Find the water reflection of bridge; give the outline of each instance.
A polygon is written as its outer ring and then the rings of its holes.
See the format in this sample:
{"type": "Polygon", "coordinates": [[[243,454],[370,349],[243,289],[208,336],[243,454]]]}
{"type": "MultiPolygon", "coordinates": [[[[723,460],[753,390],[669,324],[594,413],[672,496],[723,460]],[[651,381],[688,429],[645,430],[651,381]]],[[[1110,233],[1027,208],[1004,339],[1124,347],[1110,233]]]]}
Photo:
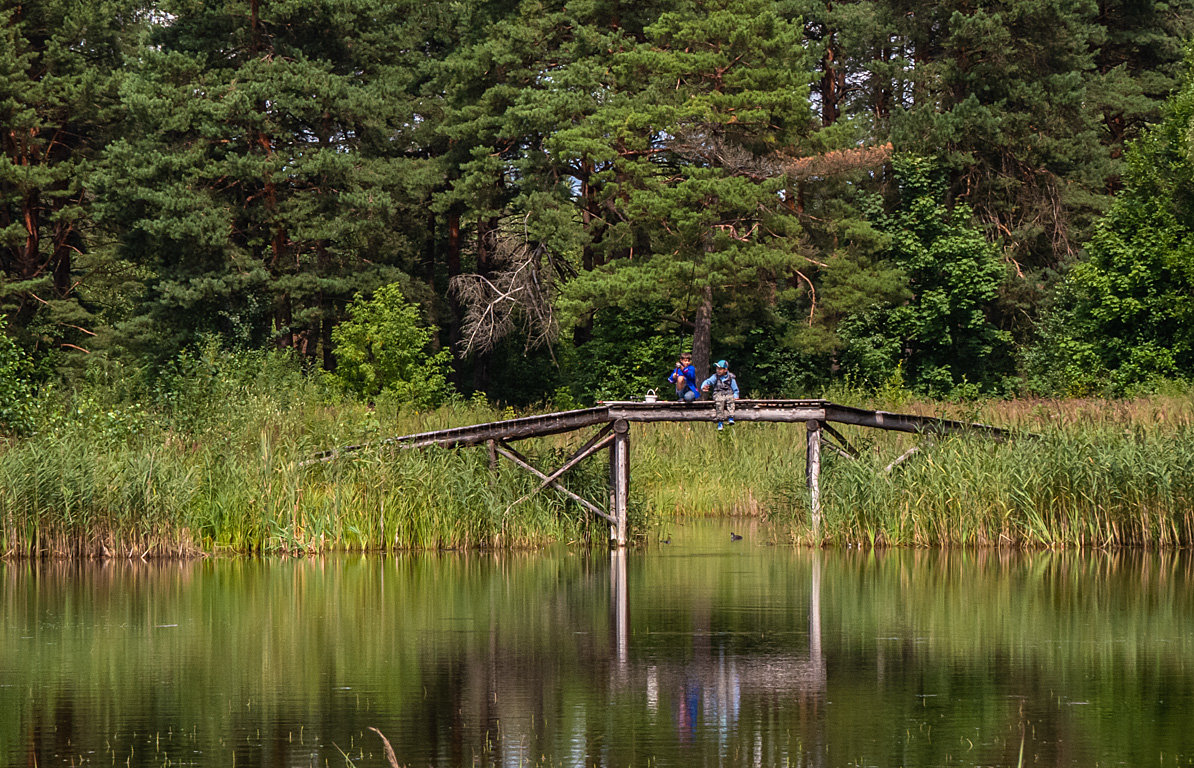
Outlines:
{"type": "MultiPolygon", "coordinates": [[[[618,546],[626,545],[630,474],[630,423],[716,421],[713,402],[700,401],[688,404],[671,402],[608,402],[592,408],[539,415],[389,438],[379,444],[406,448],[488,446],[493,467],[500,456],[540,479],[539,491],[551,487],[564,494],[592,514],[611,523],[611,540],[618,546]],[[595,426],[599,429],[557,469],[549,473],[536,468],[528,458],[510,445],[512,441],[576,431],[595,426]],[[609,451],[610,493],[607,509],[568,490],[561,482],[562,476],[587,458],[603,450],[609,451]]],[[[806,428],[806,481],[810,496],[813,529],[820,528],[820,474],[822,446],[853,459],[859,453],[833,424],[924,434],[943,434],[963,431],[978,432],[1001,441],[1012,433],[986,425],[915,415],[869,410],[813,399],[807,400],[740,400],[736,407],[735,420],[745,422],[803,423],[806,428]]],[[[326,461],[368,446],[353,445],[319,453],[311,462],[326,461]]],[[[915,447],[891,463],[889,469],[919,449],[915,447]]]]}
{"type": "Polygon", "coordinates": [[[698,724],[714,727],[722,738],[738,731],[741,703],[744,696],[757,697],[777,696],[798,705],[811,728],[804,733],[802,758],[797,764],[820,766],[828,764],[823,722],[827,685],[826,664],[822,644],[821,613],[821,564],[819,555],[812,558],[808,616],[808,653],[804,654],[770,652],[752,655],[738,653],[729,658],[723,653],[714,654],[710,648],[686,662],[636,661],[632,659],[626,548],[616,548],[610,552],[610,595],[612,645],[615,663],[611,667],[611,689],[632,687],[645,689],[647,710],[655,715],[660,707],[660,691],[669,690],[678,694],[674,715],[680,741],[693,738],[698,724]]]}

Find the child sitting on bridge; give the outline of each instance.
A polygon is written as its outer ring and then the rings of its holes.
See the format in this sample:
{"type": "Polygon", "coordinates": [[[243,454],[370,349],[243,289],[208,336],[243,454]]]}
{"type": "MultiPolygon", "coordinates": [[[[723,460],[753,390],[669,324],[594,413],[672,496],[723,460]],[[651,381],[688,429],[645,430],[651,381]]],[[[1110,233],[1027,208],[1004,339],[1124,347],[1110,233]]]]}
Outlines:
{"type": "Polygon", "coordinates": [[[715,373],[704,381],[701,385],[701,391],[706,392],[712,390],[718,423],[717,430],[723,430],[723,421],[727,420],[730,425],[734,424],[735,400],[739,398],[739,390],[735,375],[728,371],[728,363],[725,359],[717,361],[715,373]]]}
{"type": "Polygon", "coordinates": [[[699,398],[700,394],[697,388],[695,369],[691,362],[691,354],[686,352],[681,354],[673,372],[669,376],[667,380],[675,385],[677,399],[687,403],[692,402],[699,398]]]}

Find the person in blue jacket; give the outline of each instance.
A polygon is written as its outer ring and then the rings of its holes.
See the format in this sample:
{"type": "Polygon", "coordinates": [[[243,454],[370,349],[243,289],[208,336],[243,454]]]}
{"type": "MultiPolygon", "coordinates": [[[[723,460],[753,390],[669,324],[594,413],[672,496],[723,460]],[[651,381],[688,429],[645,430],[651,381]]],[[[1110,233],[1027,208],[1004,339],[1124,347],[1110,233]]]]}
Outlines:
{"type": "Polygon", "coordinates": [[[702,392],[712,391],[718,423],[717,430],[723,430],[723,421],[734,424],[735,401],[739,398],[739,389],[735,375],[728,370],[728,363],[725,359],[715,362],[716,372],[701,383],[702,392]]]}
{"type": "Polygon", "coordinates": [[[692,402],[699,398],[700,394],[697,388],[695,369],[691,362],[691,354],[682,352],[673,371],[667,379],[675,386],[677,399],[687,403],[692,402]]]}

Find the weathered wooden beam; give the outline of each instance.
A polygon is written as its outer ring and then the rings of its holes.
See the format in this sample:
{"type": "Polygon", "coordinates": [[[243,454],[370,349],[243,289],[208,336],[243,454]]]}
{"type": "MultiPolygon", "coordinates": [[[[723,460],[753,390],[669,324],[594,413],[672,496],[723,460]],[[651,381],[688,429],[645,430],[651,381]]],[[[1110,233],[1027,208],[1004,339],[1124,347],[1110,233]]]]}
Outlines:
{"type": "MultiPolygon", "coordinates": [[[[685,404],[672,402],[656,403],[606,403],[610,418],[636,422],[679,421],[716,421],[714,403],[708,400],[685,404]]],[[[774,401],[740,400],[736,403],[735,421],[746,421],[793,423],[803,422],[814,419],[822,420],[826,417],[823,401],[774,401]]]]}
{"type": "Polygon", "coordinates": [[[612,485],[611,494],[612,506],[610,511],[612,515],[611,538],[618,547],[624,547],[627,542],[629,491],[630,478],[629,449],[629,424],[626,420],[620,419],[614,422],[613,441],[611,448],[611,463],[612,485]]]}
{"type": "Polygon", "coordinates": [[[825,408],[826,420],[846,424],[913,433],[927,433],[944,434],[962,432],[978,432],[998,441],[1006,440],[1013,436],[1012,431],[978,423],[969,423],[909,414],[899,414],[880,411],[874,411],[827,403],[825,408]]]}
{"type": "Polygon", "coordinates": [[[457,447],[475,445],[491,440],[506,441],[563,433],[611,421],[605,406],[519,418],[509,420],[428,432],[386,439],[381,443],[407,448],[420,448],[435,445],[443,447],[457,447]]]}
{"type": "MultiPolygon", "coordinates": [[[[692,403],[683,403],[679,401],[665,400],[651,402],[635,400],[627,401],[600,401],[599,405],[616,408],[637,408],[645,410],[670,406],[687,406],[712,403],[712,400],[698,400],[692,403]]],[[[830,402],[823,399],[756,399],[744,398],[737,401],[738,405],[750,405],[754,404],[771,406],[794,407],[822,407],[830,402]]]]}
{"type": "MultiPolygon", "coordinates": [[[[520,467],[543,479],[548,476],[530,464],[526,457],[505,443],[498,441],[495,446],[496,452],[520,467]]],[[[616,523],[614,518],[587,500],[566,488],[558,480],[552,482],[551,486],[575,501],[590,512],[612,524],[616,523]]]]}
{"type": "Polygon", "coordinates": [[[811,420],[806,423],[806,480],[810,498],[810,507],[814,537],[818,537],[820,530],[821,507],[820,498],[821,438],[821,421],[811,420]]]}
{"type": "Polygon", "coordinates": [[[310,459],[301,462],[300,466],[329,461],[343,455],[374,447],[387,446],[401,448],[422,448],[437,446],[450,448],[477,445],[493,440],[507,441],[563,433],[611,421],[605,406],[539,415],[387,438],[379,441],[345,446],[317,453],[310,459]]]}
{"type": "Polygon", "coordinates": [[[859,453],[840,432],[835,429],[828,423],[822,423],[822,427],[823,431],[840,442],[840,447],[832,444],[827,439],[826,444],[840,453],[850,458],[857,458],[859,453]]]}
{"type": "Polygon", "coordinates": [[[933,445],[932,440],[927,440],[920,445],[914,446],[910,448],[890,463],[883,469],[884,473],[889,473],[895,468],[920,451],[933,445]]]}

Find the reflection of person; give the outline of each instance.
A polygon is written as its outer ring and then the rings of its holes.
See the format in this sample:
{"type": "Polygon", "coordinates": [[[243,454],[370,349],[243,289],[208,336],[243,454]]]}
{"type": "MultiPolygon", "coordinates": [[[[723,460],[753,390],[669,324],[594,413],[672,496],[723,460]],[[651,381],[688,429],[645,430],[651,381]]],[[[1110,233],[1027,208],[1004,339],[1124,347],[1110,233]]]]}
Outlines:
{"type": "Polygon", "coordinates": [[[676,727],[681,743],[689,744],[693,741],[700,712],[701,700],[701,687],[699,682],[689,679],[685,682],[676,702],[676,727]]]}
{"type": "Polygon", "coordinates": [[[725,359],[717,361],[715,373],[701,384],[701,390],[705,392],[712,391],[718,423],[717,430],[723,430],[723,421],[727,420],[730,425],[734,424],[735,400],[739,398],[739,390],[735,375],[728,371],[728,363],[725,359]]]}
{"type": "Polygon", "coordinates": [[[691,362],[691,353],[682,353],[673,371],[667,380],[675,385],[677,399],[686,402],[692,402],[699,398],[700,394],[697,389],[695,369],[691,362]]]}

